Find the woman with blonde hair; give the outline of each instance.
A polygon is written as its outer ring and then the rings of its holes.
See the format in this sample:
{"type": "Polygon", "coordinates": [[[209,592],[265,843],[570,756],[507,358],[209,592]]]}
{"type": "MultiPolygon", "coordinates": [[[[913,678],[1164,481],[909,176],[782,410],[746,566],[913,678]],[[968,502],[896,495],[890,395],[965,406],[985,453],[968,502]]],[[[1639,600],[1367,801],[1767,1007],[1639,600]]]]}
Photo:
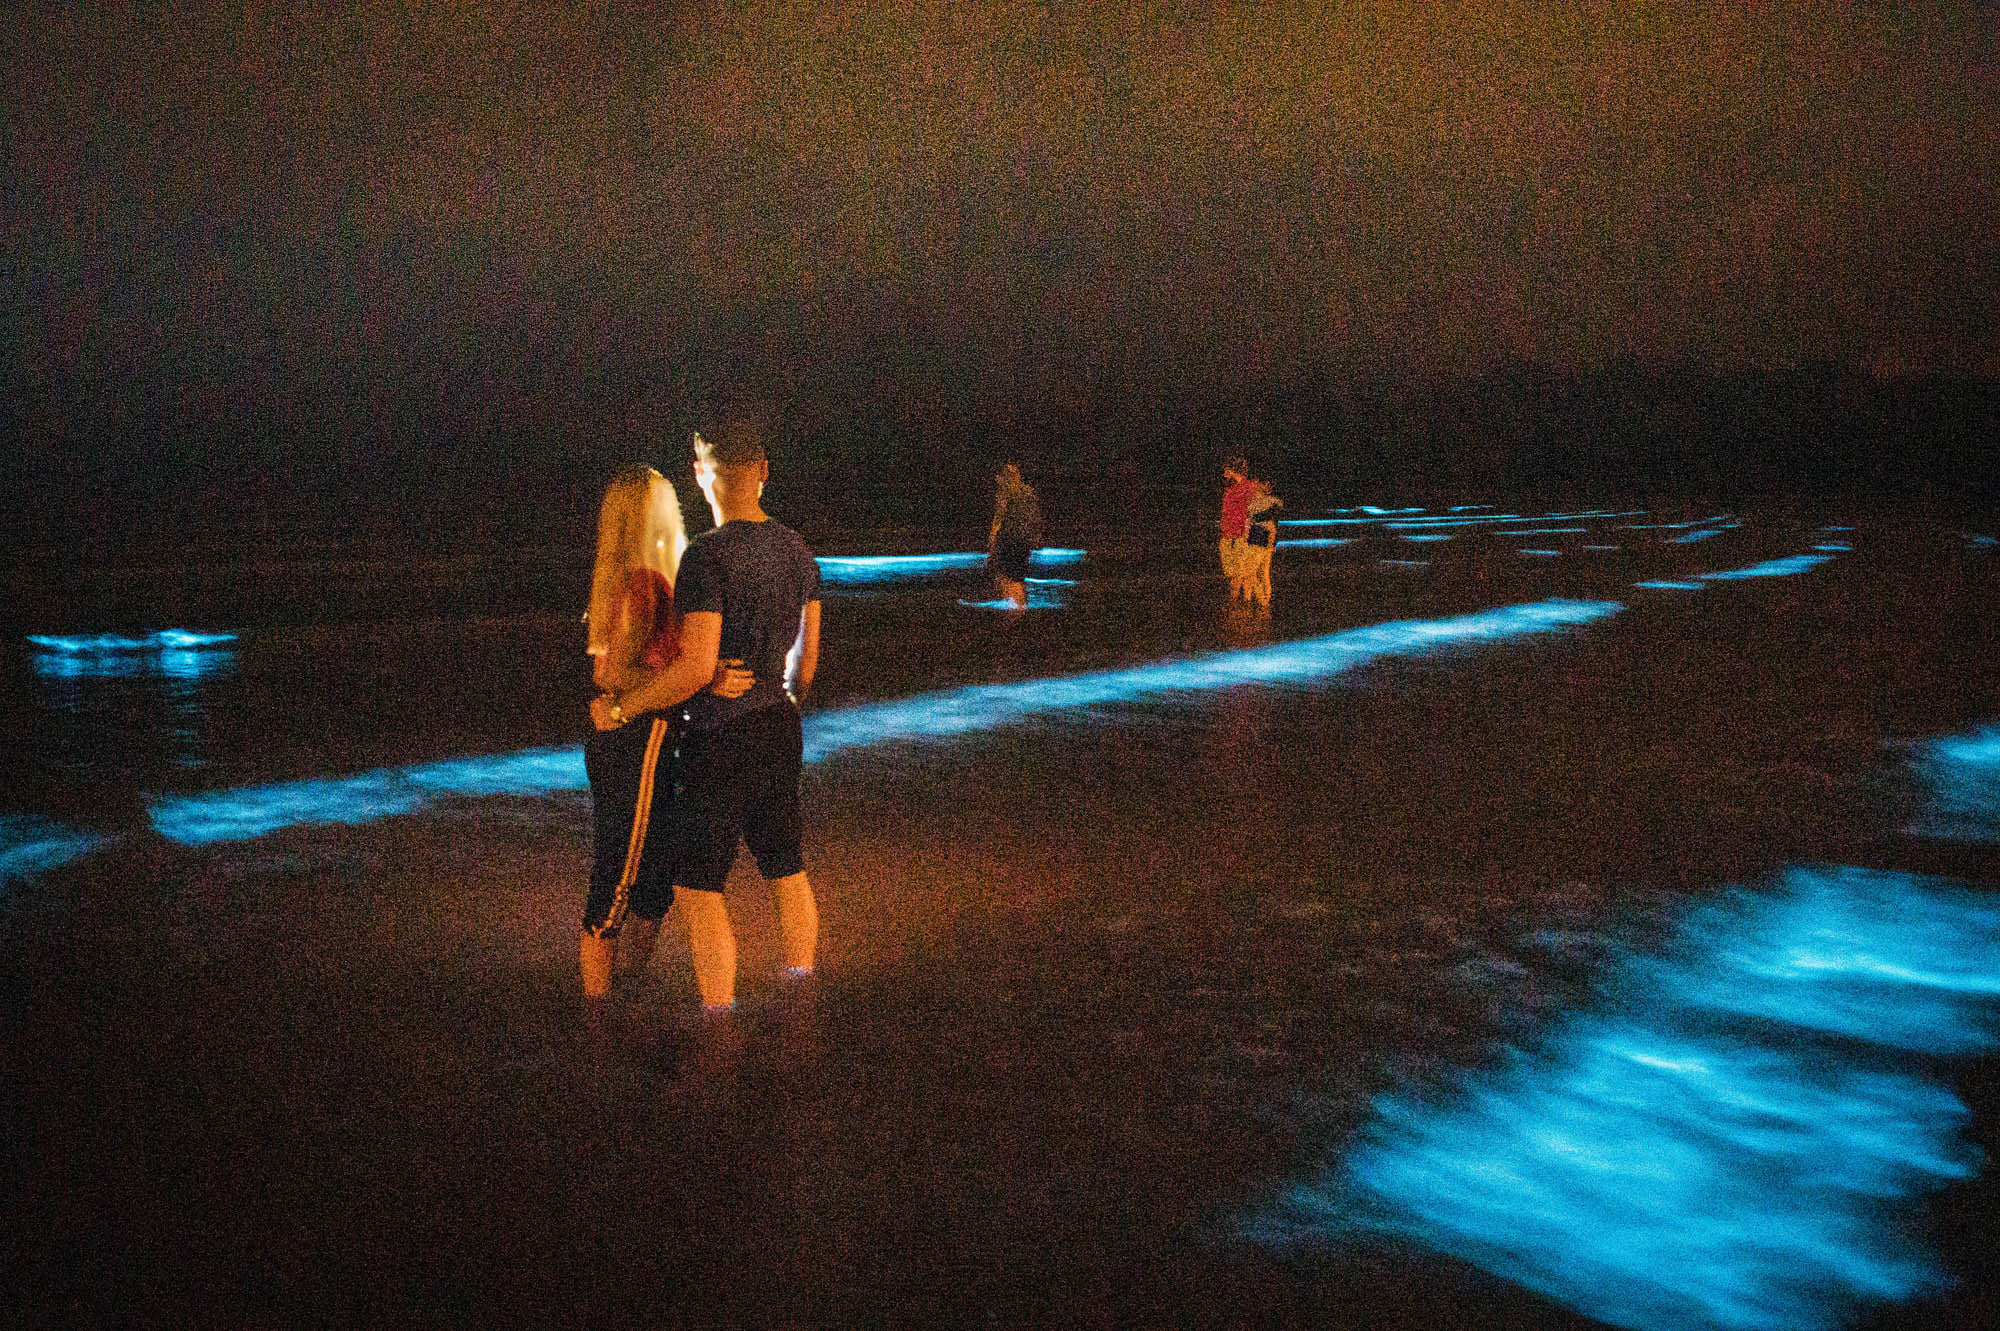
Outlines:
{"type": "MultiPolygon", "coordinates": [[[[584,994],[594,998],[608,993],[620,932],[626,935],[625,971],[636,972],[647,964],[671,895],[676,866],[663,806],[673,796],[673,759],[681,699],[675,699],[610,730],[593,731],[584,751],[593,805],[594,850],[579,953],[584,994]]],[[[679,621],[673,591],[687,538],[675,489],[657,470],[644,465],[626,468],[609,483],[600,508],[597,547],[586,619],[595,686],[609,696],[634,682],[635,672],[659,670],[671,664],[679,653],[679,621]]],[[[754,681],[738,662],[720,662],[708,687],[724,697],[740,696],[754,681]]]]}

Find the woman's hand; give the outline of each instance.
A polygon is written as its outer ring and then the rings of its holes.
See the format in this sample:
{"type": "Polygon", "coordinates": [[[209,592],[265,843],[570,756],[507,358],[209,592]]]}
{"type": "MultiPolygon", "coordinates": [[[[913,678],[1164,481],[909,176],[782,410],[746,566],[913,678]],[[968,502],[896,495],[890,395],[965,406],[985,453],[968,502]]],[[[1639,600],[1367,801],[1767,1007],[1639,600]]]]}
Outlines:
{"type": "Polygon", "coordinates": [[[624,718],[616,713],[613,695],[606,693],[593,697],[589,709],[592,722],[597,730],[606,731],[615,729],[622,725],[624,718]]]}
{"type": "Polygon", "coordinates": [[[744,667],[741,659],[719,659],[714,677],[708,687],[709,691],[722,698],[737,698],[748,692],[756,682],[754,675],[744,667]]]}

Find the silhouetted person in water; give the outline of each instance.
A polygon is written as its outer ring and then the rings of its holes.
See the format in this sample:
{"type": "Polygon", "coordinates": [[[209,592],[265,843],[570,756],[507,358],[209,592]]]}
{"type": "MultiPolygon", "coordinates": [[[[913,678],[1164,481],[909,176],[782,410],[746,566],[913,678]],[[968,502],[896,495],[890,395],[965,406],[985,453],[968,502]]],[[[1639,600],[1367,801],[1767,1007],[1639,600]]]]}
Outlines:
{"type": "Polygon", "coordinates": [[[1016,463],[1006,462],[996,476],[995,508],[990,532],[988,566],[995,580],[999,596],[1018,610],[1026,607],[1025,583],[1033,550],[1041,540],[1041,520],[1038,499],[1033,489],[1026,484],[1016,463]]]}

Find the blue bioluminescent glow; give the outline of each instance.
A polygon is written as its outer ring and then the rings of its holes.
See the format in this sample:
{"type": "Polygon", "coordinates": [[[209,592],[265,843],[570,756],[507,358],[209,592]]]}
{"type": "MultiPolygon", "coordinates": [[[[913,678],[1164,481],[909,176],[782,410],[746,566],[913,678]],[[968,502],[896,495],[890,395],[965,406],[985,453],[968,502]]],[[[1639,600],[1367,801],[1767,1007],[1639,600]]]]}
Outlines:
{"type": "Polygon", "coordinates": [[[1430,561],[1424,560],[1386,559],[1377,561],[1382,566],[1404,568],[1425,568],[1430,567],[1430,561]]]}
{"type": "Polygon", "coordinates": [[[1852,549],[1851,544],[1834,542],[1817,544],[1812,548],[1816,551],[1825,552],[1846,552],[1852,549]]]}
{"type": "Polygon", "coordinates": [[[1969,545],[1974,548],[1989,549],[2000,544],[2000,538],[1978,534],[1969,534],[1967,538],[1969,545]]]}
{"type": "Polygon", "coordinates": [[[1375,519],[1340,518],[1327,518],[1278,519],[1279,527],[1310,527],[1348,525],[1374,525],[1375,519]]]}
{"type": "MultiPolygon", "coordinates": [[[[1581,627],[1619,612],[1619,603],[1556,600],[1508,607],[1441,620],[1395,622],[1344,631],[1324,637],[1116,670],[966,688],[812,714],[803,719],[807,761],[886,741],[943,738],[981,731],[1043,715],[1246,684],[1299,684],[1348,671],[1374,660],[1581,627]]],[[[443,796],[538,795],[583,789],[587,784],[580,747],[555,747],[441,761],[339,777],[148,799],[150,823],[162,836],[187,845],[254,839],[291,826],[360,823],[415,812],[443,796]]]]}
{"type": "Polygon", "coordinates": [[[1968,734],[1929,741],[1917,750],[1910,767],[1924,798],[1923,808],[1910,830],[1919,834],[1954,840],[1987,843],[2000,842],[2000,726],[1991,726],[1968,734]]]}
{"type": "Polygon", "coordinates": [[[1821,554],[1787,556],[1743,568],[1695,575],[1706,581],[1722,581],[1787,576],[1803,573],[1830,561],[1833,556],[1821,554]]]}
{"type": "Polygon", "coordinates": [[[1598,544],[1586,544],[1581,548],[1586,551],[1616,551],[1620,549],[1618,545],[1598,544]]]}
{"type": "Polygon", "coordinates": [[[185,845],[252,839],[292,826],[362,823],[413,812],[444,796],[539,795],[584,788],[586,782],[580,746],[524,750],[500,755],[457,758],[396,769],[379,769],[354,775],[148,799],[149,821],[162,836],[185,845]]]}
{"type": "Polygon", "coordinates": [[[1683,535],[1672,538],[1668,543],[1681,544],[1695,543],[1722,534],[1725,528],[1714,528],[1689,532],[1683,535]]]}
{"type": "MultiPolygon", "coordinates": [[[[917,581],[941,575],[981,569],[988,559],[984,552],[944,552],[927,554],[861,556],[816,556],[824,585],[835,587],[878,587],[886,584],[917,581]]],[[[1049,547],[1035,550],[1030,559],[1031,566],[1054,567],[1079,563],[1087,556],[1084,549],[1049,547]]]]}
{"type": "Polygon", "coordinates": [[[209,633],[170,629],[135,637],[105,634],[73,636],[45,635],[28,635],[26,640],[40,649],[68,654],[94,655],[156,651],[164,649],[192,649],[218,646],[235,641],[237,635],[229,632],[209,633]]]}
{"type": "Polygon", "coordinates": [[[816,560],[824,583],[833,586],[873,585],[931,577],[943,573],[978,568],[984,565],[987,555],[975,551],[916,555],[870,556],[818,556],[816,560]]]}
{"type": "Polygon", "coordinates": [[[1400,621],[1347,630],[1321,637],[1127,668],[964,688],[811,715],[805,719],[805,754],[813,762],[843,751],[891,741],[946,738],[988,730],[1032,718],[1252,684],[1303,684],[1324,680],[1381,659],[1422,654],[1452,647],[1574,629],[1607,618],[1624,608],[1618,603],[1548,600],[1437,620],[1400,621]]]}
{"type": "Polygon", "coordinates": [[[1307,549],[1312,548],[1329,548],[1353,543],[1351,538],[1280,538],[1276,543],[1277,548],[1307,549]]]}
{"type": "Polygon", "coordinates": [[[1552,513],[1544,514],[1543,517],[1552,520],[1595,518],[1601,519],[1644,515],[1645,510],[1612,511],[1595,510],[1591,511],[1552,513]]]}
{"type": "Polygon", "coordinates": [[[1702,590],[1703,584],[1699,582],[1680,580],[1647,580],[1634,583],[1634,587],[1652,590],[1702,590]]]}
{"type": "Polygon", "coordinates": [[[1353,507],[1334,510],[1340,513],[1359,512],[1377,516],[1385,516],[1405,514],[1422,514],[1425,510],[1421,507],[1416,507],[1396,509],[1388,509],[1370,505],[1361,505],[1353,507]]]}
{"type": "Polygon", "coordinates": [[[1030,588],[1038,586],[1053,587],[1070,587],[1078,585],[1076,579],[1048,578],[1029,577],[1024,580],[1024,584],[1030,588]]]}
{"type": "Polygon", "coordinates": [[[0,888],[12,879],[59,867],[93,851],[107,843],[106,837],[53,823],[39,817],[23,815],[0,815],[0,888]]]}
{"type": "Polygon", "coordinates": [[[1066,608],[1068,594],[1065,589],[1075,585],[1072,581],[1056,579],[1024,579],[1026,605],[1018,607],[1008,600],[1001,598],[978,600],[960,599],[958,605],[970,609],[1001,611],[1040,611],[1066,608]]]}
{"type": "Polygon", "coordinates": [[[1555,549],[1531,548],[1518,549],[1519,554],[1524,556],[1557,557],[1563,552],[1555,549]]]}
{"type": "Polygon", "coordinates": [[[1411,542],[1444,542],[1456,539],[1451,533],[1403,533],[1401,539],[1411,542]]]}
{"type": "Polygon", "coordinates": [[[1383,523],[1386,529],[1395,530],[1486,525],[1513,520],[1531,520],[1508,514],[1484,514],[1474,517],[1428,517],[1383,523]]]}
{"type": "Polygon", "coordinates": [[[1589,530],[1584,527],[1549,527],[1545,528],[1511,528],[1505,531],[1493,533],[1496,537],[1506,539],[1517,538],[1521,535],[1544,534],[1583,534],[1589,530]]]}
{"type": "Polygon", "coordinates": [[[1819,530],[1825,532],[1849,532],[1854,530],[1853,526],[1843,525],[1830,525],[1824,526],[1819,530]]]}
{"type": "Polygon", "coordinates": [[[234,633],[200,633],[182,630],[167,630],[135,637],[112,635],[67,636],[29,635],[26,639],[35,649],[30,666],[38,676],[51,679],[120,678],[155,676],[186,683],[226,672],[234,666],[234,633]]]}
{"type": "Polygon", "coordinates": [[[1515,1050],[1437,1099],[1407,1093],[1381,1097],[1349,1156],[1248,1226],[1252,1236],[1284,1242],[1358,1233],[1394,1236],[1451,1254],[1612,1324],[1652,1331],[1813,1331],[1845,1325],[1870,1305],[1900,1302],[1943,1289],[1950,1279],[1907,1224],[1922,1195],[1975,1173],[1979,1155],[1962,1136],[1969,1112],[1951,1091],[1927,1077],[1923,1058],[1993,1048],[2000,905],[1950,883],[1899,874],[1838,868],[1788,871],[1769,893],[1735,893],[1692,911],[1662,952],[1628,959],[1609,976],[1607,1008],[1561,1020],[1533,1050],[1515,1050]]]}
{"type": "Polygon", "coordinates": [[[1477,510],[1490,509],[1492,505],[1476,504],[1450,506],[1447,511],[1451,513],[1457,513],[1477,510]]]}

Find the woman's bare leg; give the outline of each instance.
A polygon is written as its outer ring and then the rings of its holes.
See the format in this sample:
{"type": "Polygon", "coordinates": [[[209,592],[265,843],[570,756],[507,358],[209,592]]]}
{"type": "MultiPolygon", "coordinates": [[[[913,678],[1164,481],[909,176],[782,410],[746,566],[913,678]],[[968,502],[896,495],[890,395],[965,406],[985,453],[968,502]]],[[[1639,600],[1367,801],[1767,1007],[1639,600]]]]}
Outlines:
{"type": "Polygon", "coordinates": [[[583,991],[587,998],[600,998],[609,992],[613,959],[617,945],[615,938],[602,938],[586,932],[581,936],[579,954],[583,991]]]}
{"type": "Polygon", "coordinates": [[[649,969],[662,921],[648,920],[629,914],[623,926],[617,969],[619,975],[632,978],[643,977],[649,969]]]}

